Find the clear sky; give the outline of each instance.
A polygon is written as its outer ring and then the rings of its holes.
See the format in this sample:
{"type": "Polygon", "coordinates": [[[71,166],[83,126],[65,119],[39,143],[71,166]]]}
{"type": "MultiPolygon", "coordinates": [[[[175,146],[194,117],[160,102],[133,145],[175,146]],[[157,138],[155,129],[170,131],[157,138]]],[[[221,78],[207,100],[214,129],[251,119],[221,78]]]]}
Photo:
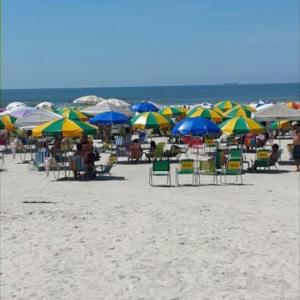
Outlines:
{"type": "Polygon", "coordinates": [[[293,0],[61,0],[2,0],[2,46],[3,88],[87,87],[204,84],[221,84],[226,82],[257,83],[299,82],[299,0],[293,0]]]}

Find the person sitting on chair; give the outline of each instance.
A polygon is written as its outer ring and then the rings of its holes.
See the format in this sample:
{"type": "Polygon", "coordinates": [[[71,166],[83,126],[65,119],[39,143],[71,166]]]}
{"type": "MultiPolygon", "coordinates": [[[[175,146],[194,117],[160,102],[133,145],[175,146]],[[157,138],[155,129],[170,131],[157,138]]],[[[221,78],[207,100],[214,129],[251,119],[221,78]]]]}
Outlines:
{"type": "Polygon", "coordinates": [[[134,158],[137,162],[142,156],[143,152],[141,146],[138,141],[138,139],[135,139],[129,146],[129,157],[132,161],[134,158]]]}
{"type": "Polygon", "coordinates": [[[151,157],[153,157],[155,149],[156,149],[156,145],[155,141],[152,140],[150,143],[149,153],[146,153],[146,158],[147,156],[148,161],[151,161],[151,157]]]}

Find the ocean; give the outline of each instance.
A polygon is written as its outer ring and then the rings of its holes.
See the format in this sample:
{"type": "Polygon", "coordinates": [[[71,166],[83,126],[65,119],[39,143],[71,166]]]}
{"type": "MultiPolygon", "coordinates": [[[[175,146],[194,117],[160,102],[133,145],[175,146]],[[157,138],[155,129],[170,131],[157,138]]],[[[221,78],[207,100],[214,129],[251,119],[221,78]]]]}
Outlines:
{"type": "Polygon", "coordinates": [[[57,105],[70,104],[76,98],[87,95],[95,95],[105,98],[115,98],[122,99],[132,104],[144,100],[154,101],[163,105],[178,104],[195,104],[207,101],[214,103],[221,100],[230,99],[242,103],[249,103],[260,99],[275,102],[296,101],[300,101],[300,83],[290,83],[286,84],[235,84],[213,85],[177,86],[130,87],[91,88],[61,88],[39,89],[6,89],[2,90],[2,102],[0,105],[4,106],[13,101],[21,101],[31,105],[35,105],[43,101],[51,101],[57,105]]]}

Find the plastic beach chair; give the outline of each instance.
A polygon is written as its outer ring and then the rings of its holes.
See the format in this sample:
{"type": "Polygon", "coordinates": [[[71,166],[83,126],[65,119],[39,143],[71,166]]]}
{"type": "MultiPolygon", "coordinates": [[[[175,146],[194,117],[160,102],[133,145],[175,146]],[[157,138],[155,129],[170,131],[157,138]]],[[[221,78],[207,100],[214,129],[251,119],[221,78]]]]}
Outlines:
{"type": "Polygon", "coordinates": [[[153,176],[163,176],[167,177],[167,185],[170,186],[171,184],[170,164],[170,161],[168,160],[159,160],[155,159],[152,164],[152,166],[149,171],[149,184],[152,186],[154,186],[153,181],[153,176]]]}
{"type": "Polygon", "coordinates": [[[111,154],[108,158],[105,164],[96,166],[96,174],[100,175],[101,176],[107,175],[111,176],[111,171],[112,167],[116,165],[118,161],[118,159],[117,155],[113,154],[111,154]],[[97,170],[98,167],[101,170],[97,170]]]}
{"type": "Polygon", "coordinates": [[[192,159],[183,159],[182,161],[181,159],[175,171],[175,180],[177,185],[180,186],[179,179],[179,175],[192,175],[192,185],[195,185],[196,183],[196,178],[194,160],[192,159]]]}
{"type": "Polygon", "coordinates": [[[242,163],[240,159],[228,159],[228,160],[225,167],[222,170],[222,174],[221,179],[222,181],[222,175],[224,178],[224,183],[227,184],[227,176],[235,176],[236,180],[236,183],[238,183],[238,179],[240,178],[240,184],[243,184],[242,171],[242,163]]]}
{"type": "Polygon", "coordinates": [[[213,179],[213,184],[218,184],[218,175],[216,165],[216,160],[214,159],[210,159],[208,160],[202,161],[202,159],[199,163],[199,167],[196,172],[198,184],[201,184],[200,177],[205,176],[211,176],[213,179]]]}

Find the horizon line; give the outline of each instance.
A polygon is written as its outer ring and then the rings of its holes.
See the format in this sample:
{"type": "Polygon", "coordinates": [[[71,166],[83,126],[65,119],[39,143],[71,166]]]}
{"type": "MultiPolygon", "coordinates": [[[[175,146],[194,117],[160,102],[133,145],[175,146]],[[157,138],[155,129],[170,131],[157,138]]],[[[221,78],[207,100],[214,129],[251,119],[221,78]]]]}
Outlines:
{"type": "Polygon", "coordinates": [[[207,86],[232,86],[253,85],[277,85],[300,84],[300,80],[299,82],[288,82],[266,83],[246,83],[230,82],[219,84],[188,84],[166,85],[146,85],[134,86],[136,85],[128,86],[99,86],[77,87],[47,87],[33,88],[35,87],[27,88],[2,88],[0,89],[1,91],[14,90],[35,90],[56,89],[91,89],[95,88],[108,89],[114,88],[118,89],[127,88],[146,88],[167,87],[186,87],[207,86]]]}

